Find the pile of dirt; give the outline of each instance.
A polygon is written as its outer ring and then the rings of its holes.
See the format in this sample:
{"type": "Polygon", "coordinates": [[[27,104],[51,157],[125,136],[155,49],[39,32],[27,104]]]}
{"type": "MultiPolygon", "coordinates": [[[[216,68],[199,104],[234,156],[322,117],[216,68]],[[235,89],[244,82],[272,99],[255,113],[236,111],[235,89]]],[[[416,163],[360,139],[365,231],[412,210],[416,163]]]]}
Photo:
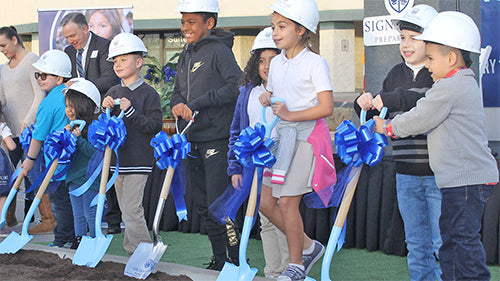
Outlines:
{"type": "MultiPolygon", "coordinates": [[[[113,262],[101,262],[94,268],[73,265],[71,259],[62,259],[56,254],[41,251],[27,250],[21,250],[14,254],[6,254],[0,255],[0,280],[62,280],[138,280],[124,275],[124,271],[125,265],[113,262]]],[[[157,280],[186,281],[193,280],[184,275],[178,276],[172,276],[161,272],[157,272],[149,275],[146,280],[157,280]]]]}

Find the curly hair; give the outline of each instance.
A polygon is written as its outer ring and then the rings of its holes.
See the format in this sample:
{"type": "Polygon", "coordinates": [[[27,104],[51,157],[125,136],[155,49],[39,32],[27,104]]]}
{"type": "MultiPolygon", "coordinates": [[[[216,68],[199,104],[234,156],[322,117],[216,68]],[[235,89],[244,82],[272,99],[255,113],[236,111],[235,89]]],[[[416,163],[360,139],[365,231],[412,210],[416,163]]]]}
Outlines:
{"type": "Polygon", "coordinates": [[[279,54],[279,49],[269,48],[271,49],[257,49],[251,56],[244,70],[244,73],[241,79],[239,84],[242,86],[250,85],[254,87],[255,87],[263,83],[263,81],[259,74],[259,63],[260,57],[263,51],[268,50],[272,50],[279,54]]]}
{"type": "Polygon", "coordinates": [[[97,119],[98,114],[94,114],[94,110],[96,105],[90,98],[83,94],[78,91],[69,88],[65,95],[66,102],[70,102],[74,107],[75,113],[77,119],[84,120],[87,124],[82,132],[83,137],[87,137],[88,128],[92,121],[97,119]]]}

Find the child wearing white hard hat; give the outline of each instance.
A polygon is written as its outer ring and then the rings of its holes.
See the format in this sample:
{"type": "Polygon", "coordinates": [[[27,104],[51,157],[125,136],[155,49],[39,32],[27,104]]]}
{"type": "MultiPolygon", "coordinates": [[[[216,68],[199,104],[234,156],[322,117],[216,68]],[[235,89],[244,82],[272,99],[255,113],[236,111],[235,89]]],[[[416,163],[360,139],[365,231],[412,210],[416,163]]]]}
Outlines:
{"type": "Polygon", "coordinates": [[[433,87],[425,93],[425,97],[419,100],[415,108],[386,121],[374,116],[377,131],[392,137],[406,137],[412,135],[427,134],[430,164],[435,175],[436,182],[442,194],[441,211],[439,222],[443,243],[439,251],[440,264],[443,280],[490,280],[490,273],[486,264],[486,257],[480,234],[484,207],[493,187],[498,181],[499,177],[497,164],[488,145],[482,99],[482,94],[475,79],[473,71],[468,68],[472,61],[469,53],[480,53],[480,33],[474,21],[468,16],[459,12],[448,11],[440,13],[430,21],[423,33],[415,38],[426,42],[427,67],[434,81],[433,87]]]}
{"type": "MultiPolygon", "coordinates": [[[[41,153],[43,144],[47,137],[52,131],[63,128],[68,122],[65,112],[65,102],[62,90],[66,88],[64,84],[71,76],[71,62],[69,56],[61,50],[49,50],[40,56],[39,60],[32,64],[36,71],[34,75],[41,89],[47,93],[47,96],[43,99],[38,108],[36,118],[36,122],[32,134],[32,139],[26,157],[21,166],[24,174],[30,176],[29,172],[33,169],[37,162],[43,159],[37,159],[41,153]]],[[[73,218],[70,200],[69,199],[68,188],[63,178],[59,181],[50,183],[50,185],[59,185],[56,189],[50,186],[47,189],[49,193],[43,196],[40,203],[39,208],[42,218],[42,222],[32,227],[31,231],[36,232],[40,232],[54,229],[54,240],[49,246],[62,247],[69,247],[74,239],[73,218]],[[51,208],[53,212],[49,212],[51,208]]],[[[65,168],[64,165],[58,165],[57,172],[65,168]]],[[[45,157],[45,165],[49,165],[48,157],[45,157]]],[[[34,178],[29,179],[34,182],[34,178]]]]}
{"type": "Polygon", "coordinates": [[[230,184],[230,180],[226,173],[229,130],[238,93],[237,84],[241,76],[241,70],[237,64],[231,49],[234,41],[234,33],[216,29],[219,7],[217,0],[180,0],[175,10],[181,13],[181,31],[188,42],[179,57],[174,90],[171,100],[172,113],[181,126],[185,126],[186,122],[193,119],[193,112],[198,111],[195,121],[186,134],[187,139],[191,142],[191,155],[196,157],[186,159],[187,181],[187,192],[192,196],[195,207],[205,226],[212,248],[212,257],[206,268],[221,271],[226,261],[239,265],[239,239],[233,223],[229,222],[225,225],[221,225],[209,214],[208,207],[223,193],[225,188],[230,184]],[[227,233],[236,233],[230,240],[227,233]]]}
{"type": "MultiPolygon", "coordinates": [[[[65,129],[72,132],[77,138],[76,147],[77,151],[72,160],[72,165],[66,175],[66,182],[70,192],[76,189],[87,181],[87,170],[88,164],[91,158],[96,151],[95,147],[89,142],[87,137],[89,125],[97,118],[100,111],[101,96],[96,86],[91,82],[82,78],[75,78],[76,82],[72,83],[70,87],[63,90],[65,95],[66,107],[66,115],[70,121],[81,120],[85,121],[86,125],[83,129],[78,126],[73,127],[68,124],[65,129]]],[[[100,179],[97,179],[86,192],[78,196],[70,194],[70,198],[73,212],[74,222],[75,239],[71,245],[71,249],[77,249],[83,237],[87,235],[87,229],[91,238],[95,238],[95,224],[96,206],[91,206],[91,202],[98,192],[100,179]]]]}
{"type": "MultiPolygon", "coordinates": [[[[314,0],[279,0],[269,8],[274,10],[272,17],[273,39],[282,52],[277,56],[271,62],[267,87],[268,92],[262,94],[259,98],[263,106],[271,106],[270,96],[282,98],[286,103],[277,102],[272,105],[273,113],[280,117],[277,128],[279,141],[278,146],[277,163],[285,157],[289,157],[289,167],[285,178],[282,173],[283,183],[276,184],[268,177],[264,177],[263,181],[260,211],[287,236],[289,254],[289,264],[285,271],[279,276],[278,280],[303,280],[311,269],[313,264],[321,258],[325,249],[322,244],[308,237],[304,232],[302,218],[299,212],[299,204],[304,194],[312,192],[314,188],[319,190],[335,183],[336,177],[332,154],[331,139],[324,117],[331,115],[333,110],[333,98],[328,65],[325,59],[312,52],[308,37],[309,32],[316,33],[319,20],[319,12],[314,0]],[[323,156],[315,158],[315,154],[323,156]]],[[[280,172],[273,166],[273,177],[280,172]]]]}
{"type": "MultiPolygon", "coordinates": [[[[123,121],[127,130],[127,138],[123,145],[118,148],[119,166],[119,173],[115,183],[117,199],[125,226],[123,247],[130,256],[141,242],[152,243],[146,223],[142,203],[145,185],[148,177],[151,172],[155,162],[153,149],[149,144],[151,140],[162,128],[162,115],[160,98],[157,92],[150,86],[145,83],[139,73],[143,63],[143,55],[147,54],[147,50],[142,41],[135,35],[128,33],[120,33],[114,37],[109,46],[108,59],[114,62],[113,68],[117,76],[121,79],[121,83],[110,88],[102,102],[102,107],[111,109],[111,114],[118,115],[121,109],[124,113],[123,121]],[[115,105],[115,99],[119,99],[119,105],[115,105]]],[[[115,171],[117,164],[117,157],[113,155],[111,162],[111,170],[115,171]]]]}
{"type": "MultiPolygon", "coordinates": [[[[441,271],[439,265],[439,249],[442,243],[439,226],[439,218],[441,211],[441,194],[435,182],[434,174],[429,165],[426,134],[415,136],[393,139],[393,155],[396,165],[396,181],[398,205],[400,213],[404,223],[405,237],[408,251],[407,262],[411,280],[440,280],[441,271]]],[[[382,107],[387,107],[390,115],[408,111],[416,105],[417,100],[425,96],[425,92],[432,87],[433,82],[429,71],[425,66],[426,59],[425,52],[425,43],[414,38],[422,33],[429,22],[439,13],[429,5],[416,5],[400,19],[393,20],[393,24],[401,34],[399,49],[403,62],[398,64],[391,69],[384,80],[381,92],[374,97],[371,93],[362,94],[355,102],[355,110],[359,113],[361,109],[367,110],[368,119],[378,114],[382,107]]]]}
{"type": "MultiPolygon", "coordinates": [[[[231,177],[233,188],[239,189],[242,183],[242,173],[249,172],[253,174],[253,171],[247,171],[236,159],[233,149],[234,145],[238,138],[241,131],[249,126],[253,127],[257,122],[261,122],[261,105],[258,98],[266,89],[271,60],[280,53],[275,44],[272,38],[272,27],[267,27],[258,34],[255,39],[251,51],[251,56],[244,70],[244,74],[240,83],[240,94],[238,98],[230,131],[228,163],[228,175],[231,177]]],[[[288,265],[288,249],[286,236],[261,213],[260,216],[261,228],[260,232],[265,260],[266,264],[264,270],[265,277],[277,279],[281,273],[285,270],[288,265]]],[[[270,120],[274,117],[271,108],[268,107],[266,113],[266,120],[270,120]]],[[[276,135],[274,130],[272,136],[276,135]]]]}

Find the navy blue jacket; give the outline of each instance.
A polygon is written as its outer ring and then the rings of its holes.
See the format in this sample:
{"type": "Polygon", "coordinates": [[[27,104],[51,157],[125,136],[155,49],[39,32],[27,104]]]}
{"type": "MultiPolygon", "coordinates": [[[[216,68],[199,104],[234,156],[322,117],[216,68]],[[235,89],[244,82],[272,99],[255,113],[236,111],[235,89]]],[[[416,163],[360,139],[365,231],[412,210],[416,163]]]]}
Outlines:
{"type": "Polygon", "coordinates": [[[228,158],[228,165],[227,172],[229,176],[236,174],[242,174],[243,168],[241,164],[237,160],[233,151],[234,144],[237,140],[241,131],[249,126],[249,118],[247,110],[247,107],[250,94],[254,86],[249,85],[247,86],[241,86],[239,89],[240,93],[238,97],[237,103],[235,107],[233,118],[230,128],[230,132],[228,158]]]}

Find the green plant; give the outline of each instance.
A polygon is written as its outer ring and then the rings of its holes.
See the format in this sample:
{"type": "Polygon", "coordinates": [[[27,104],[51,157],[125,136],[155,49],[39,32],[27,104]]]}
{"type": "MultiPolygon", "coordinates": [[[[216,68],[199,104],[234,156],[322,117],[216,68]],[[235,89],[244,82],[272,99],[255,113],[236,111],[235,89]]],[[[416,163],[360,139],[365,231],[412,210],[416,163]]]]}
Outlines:
{"type": "Polygon", "coordinates": [[[170,107],[170,103],[171,97],[174,89],[176,70],[177,72],[177,61],[180,53],[176,53],[169,59],[165,65],[162,65],[156,57],[148,55],[144,57],[145,62],[147,62],[143,64],[147,67],[146,73],[144,76],[144,80],[157,91],[160,96],[163,115],[163,119],[167,119],[174,118],[170,107]]]}

